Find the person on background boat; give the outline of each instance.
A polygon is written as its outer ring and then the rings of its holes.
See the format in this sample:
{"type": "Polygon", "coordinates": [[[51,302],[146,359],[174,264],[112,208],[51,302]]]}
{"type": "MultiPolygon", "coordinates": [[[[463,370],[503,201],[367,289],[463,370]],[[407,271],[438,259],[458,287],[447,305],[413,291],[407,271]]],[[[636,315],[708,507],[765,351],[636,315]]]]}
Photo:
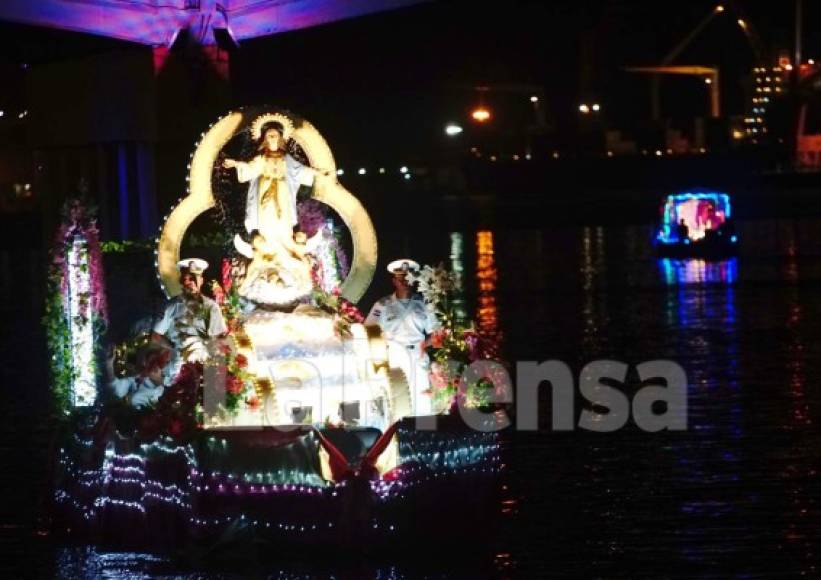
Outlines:
{"type": "Polygon", "coordinates": [[[208,342],[212,339],[220,338],[226,334],[228,329],[219,306],[216,302],[202,294],[203,274],[208,265],[204,260],[194,258],[182,260],[177,264],[180,274],[180,281],[183,289],[182,294],[172,299],[167,306],[162,317],[153,327],[153,336],[156,342],[165,336],[176,349],[173,364],[169,366],[172,373],[176,373],[183,362],[204,362],[208,357],[208,342]]]}
{"type": "Polygon", "coordinates": [[[679,222],[676,227],[676,235],[679,242],[683,242],[685,240],[689,238],[689,229],[685,222],[683,217],[679,222]]]}
{"type": "Polygon", "coordinates": [[[420,297],[414,294],[413,289],[407,278],[407,273],[420,270],[419,264],[412,260],[402,259],[391,262],[387,268],[391,275],[395,292],[378,300],[371,309],[365,321],[365,326],[379,326],[388,344],[389,365],[403,370],[407,378],[414,404],[415,415],[425,415],[431,412],[430,384],[428,376],[429,359],[425,351],[430,336],[438,326],[438,321],[435,315],[420,297]]]}

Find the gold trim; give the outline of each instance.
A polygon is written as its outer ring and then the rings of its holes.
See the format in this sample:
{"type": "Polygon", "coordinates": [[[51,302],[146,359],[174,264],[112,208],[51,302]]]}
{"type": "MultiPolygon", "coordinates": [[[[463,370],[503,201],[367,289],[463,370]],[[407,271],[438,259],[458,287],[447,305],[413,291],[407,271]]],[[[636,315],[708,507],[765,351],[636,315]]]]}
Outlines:
{"type": "MultiPolygon", "coordinates": [[[[335,161],[327,142],[310,123],[304,120],[291,136],[303,149],[312,167],[328,172],[328,175],[317,174],[314,184],[314,198],[330,207],[337,212],[351,233],[353,248],[350,272],[340,288],[342,296],[355,303],[364,295],[373,278],[377,259],[377,241],[372,222],[362,204],[337,181],[335,161]]],[[[219,153],[247,119],[243,112],[233,112],[222,118],[210,128],[196,148],[190,167],[189,180],[189,193],[173,210],[162,227],[157,250],[157,266],[161,284],[167,296],[176,296],[181,292],[176,265],[178,261],[181,243],[187,229],[198,216],[215,205],[211,185],[212,169],[219,153]]],[[[285,116],[281,113],[269,113],[273,115],[285,116]]],[[[293,120],[286,116],[289,122],[294,125],[293,120]]],[[[257,120],[266,116],[260,115],[257,120]]]]}

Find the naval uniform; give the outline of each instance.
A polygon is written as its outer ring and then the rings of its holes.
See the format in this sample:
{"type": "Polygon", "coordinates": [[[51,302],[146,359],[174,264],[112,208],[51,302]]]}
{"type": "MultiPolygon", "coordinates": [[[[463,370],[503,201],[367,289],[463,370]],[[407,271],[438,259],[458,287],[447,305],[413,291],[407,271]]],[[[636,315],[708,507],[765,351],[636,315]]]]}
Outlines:
{"type": "Polygon", "coordinates": [[[366,326],[379,326],[388,344],[389,365],[402,369],[407,377],[414,403],[414,414],[419,415],[431,414],[431,399],[429,393],[423,393],[430,388],[428,376],[429,358],[420,346],[423,340],[439,327],[439,323],[435,314],[421,298],[415,296],[408,299],[400,299],[393,294],[376,301],[365,321],[366,326]]]}

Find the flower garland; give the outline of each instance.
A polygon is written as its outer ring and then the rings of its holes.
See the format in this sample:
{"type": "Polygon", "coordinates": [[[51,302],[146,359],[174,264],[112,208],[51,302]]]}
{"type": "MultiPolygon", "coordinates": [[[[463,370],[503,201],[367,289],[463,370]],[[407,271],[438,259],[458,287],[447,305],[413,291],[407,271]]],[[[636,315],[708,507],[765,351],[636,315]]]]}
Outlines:
{"type": "Polygon", "coordinates": [[[229,335],[234,341],[235,348],[226,342],[221,346],[219,354],[210,362],[226,367],[225,392],[225,410],[232,415],[236,415],[243,403],[251,409],[259,408],[262,403],[261,395],[268,394],[260,392],[258,378],[248,370],[248,357],[237,350],[250,350],[253,346],[245,331],[241,315],[240,298],[232,280],[232,265],[230,260],[223,259],[221,271],[222,285],[213,280],[212,285],[212,292],[223,313],[229,335]]]}
{"type": "Polygon", "coordinates": [[[356,306],[341,296],[339,288],[334,288],[331,292],[327,292],[318,285],[315,285],[312,298],[316,307],[332,315],[334,319],[334,330],[337,336],[341,338],[349,338],[352,336],[351,325],[355,323],[360,323],[364,322],[365,318],[356,306]]]}
{"type": "Polygon", "coordinates": [[[95,429],[97,440],[104,440],[115,431],[126,437],[134,436],[138,441],[151,442],[163,436],[171,436],[179,440],[184,439],[190,440],[202,426],[202,400],[203,367],[202,363],[184,363],[171,385],[166,388],[155,405],[142,408],[135,408],[124,399],[111,399],[106,403],[105,410],[95,429]]]}
{"type": "Polygon", "coordinates": [[[43,319],[51,358],[50,362],[55,410],[65,417],[73,406],[92,406],[96,400],[96,382],[100,372],[101,339],[108,322],[99,233],[93,215],[93,209],[85,207],[79,199],[67,200],[62,212],[63,220],[55,236],[55,240],[49,255],[45,312],[43,319]]]}
{"type": "Polygon", "coordinates": [[[491,354],[476,331],[472,322],[465,321],[459,312],[457,296],[460,290],[457,276],[440,265],[436,267],[426,265],[417,273],[408,273],[408,280],[415,285],[427,305],[434,313],[440,326],[432,335],[427,351],[432,360],[430,375],[431,395],[436,408],[446,409],[457,401],[468,407],[480,407],[489,404],[493,383],[485,378],[467,385],[463,379],[463,374],[468,365],[477,360],[490,358],[491,354]]]}

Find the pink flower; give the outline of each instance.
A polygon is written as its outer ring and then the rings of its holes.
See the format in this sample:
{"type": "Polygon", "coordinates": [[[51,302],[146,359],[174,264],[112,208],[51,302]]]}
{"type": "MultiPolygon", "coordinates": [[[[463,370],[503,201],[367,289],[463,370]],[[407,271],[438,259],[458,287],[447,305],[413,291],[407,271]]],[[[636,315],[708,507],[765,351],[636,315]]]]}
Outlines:
{"type": "Polygon", "coordinates": [[[439,390],[446,389],[449,383],[449,379],[444,370],[443,366],[438,363],[434,363],[431,365],[430,382],[433,389],[439,390]]]}
{"type": "Polygon", "coordinates": [[[472,332],[465,332],[464,339],[468,347],[469,352],[468,356],[471,361],[474,361],[479,359],[481,355],[480,348],[480,339],[478,335],[472,332]]]}

